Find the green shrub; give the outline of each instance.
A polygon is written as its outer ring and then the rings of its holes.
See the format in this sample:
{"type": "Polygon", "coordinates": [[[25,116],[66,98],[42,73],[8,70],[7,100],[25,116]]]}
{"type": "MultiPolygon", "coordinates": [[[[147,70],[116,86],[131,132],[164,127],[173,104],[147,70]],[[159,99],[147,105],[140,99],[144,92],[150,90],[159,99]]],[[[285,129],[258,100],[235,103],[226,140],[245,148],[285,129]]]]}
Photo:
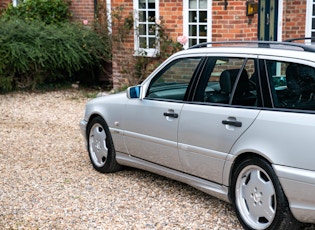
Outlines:
{"type": "Polygon", "coordinates": [[[5,9],[3,13],[2,18],[9,20],[17,17],[23,20],[30,21],[38,20],[42,21],[46,24],[51,24],[67,22],[71,15],[69,9],[69,5],[71,1],[67,2],[63,0],[26,0],[15,7],[11,4],[5,9]]]}
{"type": "Polygon", "coordinates": [[[88,27],[71,23],[65,23],[57,25],[53,24],[48,25],[43,22],[35,20],[30,23],[23,20],[14,19],[8,21],[0,20],[0,92],[21,88],[35,89],[45,84],[51,84],[63,82],[70,82],[74,81],[74,74],[79,71],[84,70],[92,71],[96,69],[101,69],[101,65],[103,61],[110,60],[111,53],[107,37],[96,32],[88,27]]]}

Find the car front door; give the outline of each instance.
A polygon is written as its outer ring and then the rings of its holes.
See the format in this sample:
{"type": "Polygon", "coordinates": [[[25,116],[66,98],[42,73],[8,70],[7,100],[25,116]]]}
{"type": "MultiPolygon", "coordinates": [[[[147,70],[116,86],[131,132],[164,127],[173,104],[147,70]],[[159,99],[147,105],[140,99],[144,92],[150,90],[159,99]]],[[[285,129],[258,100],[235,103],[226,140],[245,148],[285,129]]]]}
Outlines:
{"type": "Polygon", "coordinates": [[[217,57],[209,57],[207,63],[207,67],[195,92],[195,103],[184,104],[179,122],[178,137],[178,145],[180,158],[184,171],[190,174],[213,181],[213,182],[222,183],[222,173],[227,155],[235,142],[242,134],[253,122],[260,112],[259,105],[259,95],[256,84],[258,83],[255,68],[255,58],[217,57]]]}
{"type": "Polygon", "coordinates": [[[124,135],[126,146],[130,155],[174,169],[181,170],[182,168],[179,159],[177,144],[177,132],[180,115],[184,103],[188,97],[190,86],[193,80],[198,74],[198,68],[203,58],[197,57],[195,58],[180,58],[172,61],[158,72],[151,80],[144,83],[143,89],[147,88],[145,95],[142,99],[130,99],[127,104],[125,110],[125,130],[124,135]]]}

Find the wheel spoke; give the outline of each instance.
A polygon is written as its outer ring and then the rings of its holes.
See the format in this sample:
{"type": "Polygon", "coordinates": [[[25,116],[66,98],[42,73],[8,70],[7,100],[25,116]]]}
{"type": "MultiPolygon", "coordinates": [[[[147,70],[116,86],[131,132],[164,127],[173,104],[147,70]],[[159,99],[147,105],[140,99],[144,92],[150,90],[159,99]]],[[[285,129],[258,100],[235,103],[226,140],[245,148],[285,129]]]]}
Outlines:
{"type": "Polygon", "coordinates": [[[91,157],[93,161],[97,166],[102,167],[105,163],[107,157],[108,151],[108,149],[106,145],[106,133],[102,126],[100,124],[96,124],[91,128],[90,137],[89,135],[90,147],[91,157]]]}

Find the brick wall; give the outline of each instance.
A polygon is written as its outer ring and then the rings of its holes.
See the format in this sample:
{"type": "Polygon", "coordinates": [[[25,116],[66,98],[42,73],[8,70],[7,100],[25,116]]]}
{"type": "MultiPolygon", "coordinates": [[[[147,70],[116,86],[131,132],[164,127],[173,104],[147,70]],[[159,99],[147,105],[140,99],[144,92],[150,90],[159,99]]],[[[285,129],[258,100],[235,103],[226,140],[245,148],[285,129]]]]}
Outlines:
{"type": "Polygon", "coordinates": [[[251,17],[246,16],[246,0],[227,0],[228,4],[225,10],[225,5],[223,0],[213,0],[212,11],[212,40],[215,41],[241,40],[257,40],[257,33],[258,15],[250,16],[251,17]]]}
{"type": "MultiPolygon", "coordinates": [[[[72,12],[73,20],[78,21],[88,20],[90,22],[94,21],[94,0],[71,0],[70,11],[72,12]]],[[[100,2],[100,0],[97,1],[100,2]]]]}
{"type": "Polygon", "coordinates": [[[283,12],[283,33],[282,39],[284,40],[294,38],[305,37],[305,33],[306,11],[306,0],[286,0],[284,1],[283,12]]]}
{"type": "Polygon", "coordinates": [[[0,10],[3,9],[5,9],[9,3],[12,3],[12,0],[0,0],[0,10]]]}

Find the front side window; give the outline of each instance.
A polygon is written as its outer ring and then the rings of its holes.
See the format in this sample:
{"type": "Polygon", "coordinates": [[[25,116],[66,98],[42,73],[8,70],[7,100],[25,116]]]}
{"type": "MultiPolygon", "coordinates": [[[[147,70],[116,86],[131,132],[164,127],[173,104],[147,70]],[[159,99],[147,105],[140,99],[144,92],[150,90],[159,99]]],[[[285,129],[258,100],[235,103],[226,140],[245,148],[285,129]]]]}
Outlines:
{"type": "Polygon", "coordinates": [[[254,59],[239,58],[219,57],[210,57],[207,63],[207,70],[205,76],[206,81],[204,86],[198,89],[202,92],[197,100],[212,103],[228,104],[248,106],[256,106],[257,94],[256,88],[257,78],[256,74],[255,67],[254,59]]]}
{"type": "Polygon", "coordinates": [[[158,36],[156,28],[156,22],[159,18],[158,13],[159,0],[134,0],[135,16],[135,49],[136,55],[153,56],[158,52],[158,42],[157,38],[158,36]]]}
{"type": "Polygon", "coordinates": [[[166,67],[152,80],[146,95],[147,98],[154,99],[178,100],[183,101],[186,95],[188,87],[193,77],[197,67],[201,60],[201,58],[188,58],[176,60],[166,67]]]}
{"type": "Polygon", "coordinates": [[[267,60],[266,63],[270,85],[272,90],[274,106],[278,108],[298,109],[305,110],[315,110],[315,68],[313,67],[297,63],[276,61],[267,60]]]}
{"type": "Polygon", "coordinates": [[[184,32],[185,30],[188,37],[188,46],[190,46],[204,42],[207,42],[208,38],[210,39],[211,27],[210,21],[211,15],[211,0],[189,0],[184,2],[184,11],[189,13],[188,15],[184,14],[185,19],[184,20],[184,32]]]}

